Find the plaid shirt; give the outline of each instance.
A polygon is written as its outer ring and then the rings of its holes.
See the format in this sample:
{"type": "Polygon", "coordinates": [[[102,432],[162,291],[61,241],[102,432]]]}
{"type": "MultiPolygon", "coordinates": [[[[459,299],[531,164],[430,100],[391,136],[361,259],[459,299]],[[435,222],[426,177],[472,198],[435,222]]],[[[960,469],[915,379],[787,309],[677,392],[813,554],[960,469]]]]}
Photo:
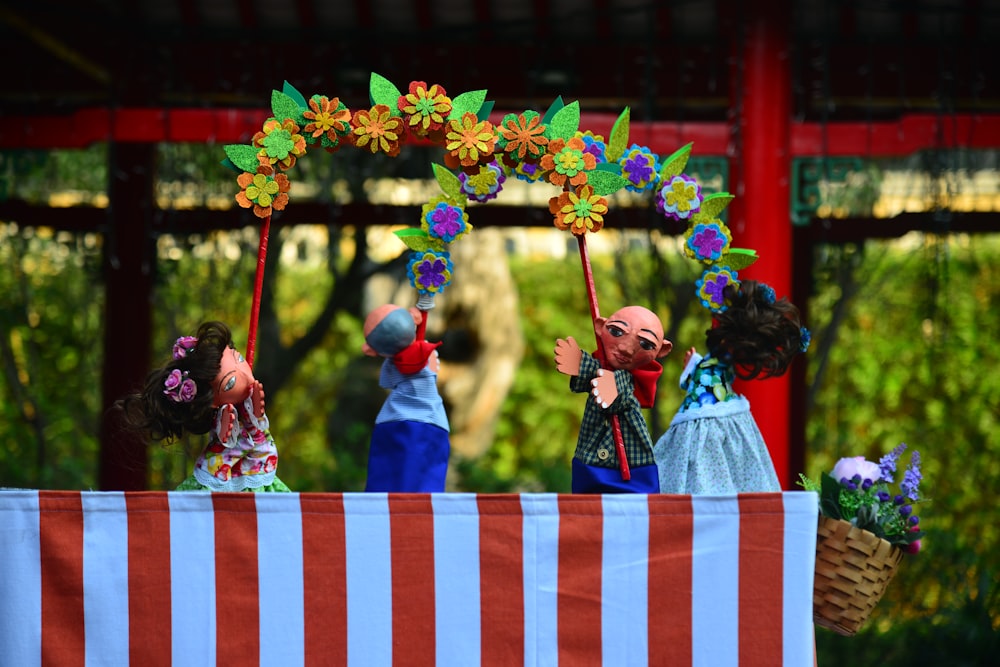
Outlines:
{"type": "MultiPolygon", "coordinates": [[[[634,394],[634,380],[631,372],[619,370],[614,372],[618,398],[606,408],[602,408],[589,394],[582,420],[575,454],[575,458],[588,465],[617,469],[619,465],[613,439],[610,415],[618,414],[629,467],[635,467],[654,464],[651,437],[638,401],[634,394]]],[[[591,382],[601,367],[598,361],[584,351],[582,356],[579,374],[570,378],[570,390],[579,393],[589,393],[592,389],[591,382]]]]}

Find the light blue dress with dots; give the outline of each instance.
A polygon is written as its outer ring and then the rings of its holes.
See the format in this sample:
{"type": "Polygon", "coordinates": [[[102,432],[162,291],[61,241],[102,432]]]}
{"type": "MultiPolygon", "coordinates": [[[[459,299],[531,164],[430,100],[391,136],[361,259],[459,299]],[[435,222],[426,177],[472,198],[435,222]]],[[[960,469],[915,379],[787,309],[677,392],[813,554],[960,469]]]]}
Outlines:
{"type": "Polygon", "coordinates": [[[744,492],[774,492],[782,490],[764,440],[751,413],[749,401],[743,396],[734,392],[732,386],[735,376],[732,367],[709,355],[704,357],[694,353],[681,375],[680,387],[686,391],[685,399],[667,430],[656,443],[653,451],[659,475],[661,493],[700,495],[728,495],[744,492]]]}

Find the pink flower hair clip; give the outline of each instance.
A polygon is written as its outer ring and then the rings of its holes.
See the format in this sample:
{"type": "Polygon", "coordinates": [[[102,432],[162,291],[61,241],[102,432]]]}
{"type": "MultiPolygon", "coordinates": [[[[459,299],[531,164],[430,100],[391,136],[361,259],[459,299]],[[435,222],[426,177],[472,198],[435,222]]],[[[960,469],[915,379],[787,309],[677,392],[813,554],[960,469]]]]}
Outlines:
{"type": "Polygon", "coordinates": [[[175,360],[186,357],[188,353],[196,347],[197,343],[197,338],[192,336],[184,336],[178,338],[175,343],[172,350],[172,355],[175,360]]]}
{"type": "Polygon", "coordinates": [[[178,369],[174,369],[167,377],[164,382],[164,389],[163,394],[167,396],[172,402],[191,402],[195,397],[197,393],[197,387],[194,381],[188,377],[188,371],[183,372],[178,369]]]}

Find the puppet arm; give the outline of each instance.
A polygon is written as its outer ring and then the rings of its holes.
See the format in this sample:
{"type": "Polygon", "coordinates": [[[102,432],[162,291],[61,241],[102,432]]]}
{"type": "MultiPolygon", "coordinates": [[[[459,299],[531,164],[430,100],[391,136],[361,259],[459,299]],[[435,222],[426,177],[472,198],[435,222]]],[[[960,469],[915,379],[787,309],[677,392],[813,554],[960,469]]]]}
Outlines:
{"type": "Polygon", "coordinates": [[[269,428],[269,421],[265,413],[264,390],[261,382],[257,379],[250,388],[250,394],[243,402],[238,411],[243,425],[250,433],[254,430],[265,431],[269,428]]]}

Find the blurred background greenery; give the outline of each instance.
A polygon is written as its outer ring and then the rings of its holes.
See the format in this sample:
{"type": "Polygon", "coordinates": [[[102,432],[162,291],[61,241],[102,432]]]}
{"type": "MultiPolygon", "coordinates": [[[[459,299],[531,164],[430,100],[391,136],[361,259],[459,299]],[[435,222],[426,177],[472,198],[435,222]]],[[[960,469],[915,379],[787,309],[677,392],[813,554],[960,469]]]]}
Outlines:
{"type": "MultiPolygon", "coordinates": [[[[842,456],[864,455],[874,461],[901,441],[922,453],[925,502],[917,508],[927,534],[920,554],[907,557],[867,626],[854,639],[818,631],[819,664],[980,665],[1000,651],[998,514],[993,496],[1000,488],[1000,437],[997,433],[1000,355],[1000,235],[911,234],[896,240],[816,246],[808,312],[814,346],[799,363],[807,364],[807,475],[817,477],[842,456]]],[[[363,488],[368,435],[384,394],[377,386],[378,362],[360,355],[362,315],[375,301],[409,299],[397,251],[384,256],[374,242],[380,231],[348,226],[273,229],[256,369],[267,390],[269,417],[282,455],[280,477],[296,491],[356,491],[363,488]]],[[[101,237],[0,223],[0,229],[0,356],[4,373],[0,388],[0,486],[69,489],[96,488],[102,347],[101,237]]],[[[460,299],[463,269],[481,263],[508,273],[514,308],[500,313],[506,325],[498,341],[465,310],[448,305],[451,288],[442,295],[428,337],[442,339],[442,366],[468,367],[506,345],[517,369],[498,392],[491,441],[453,454],[450,489],[479,492],[566,492],[582,403],[551,364],[554,339],[570,335],[585,341],[591,328],[578,257],[549,238],[527,246],[512,228],[497,244],[471,247],[483,253],[456,265],[455,296],[460,299]]],[[[233,325],[239,345],[243,345],[256,259],[257,229],[161,237],[157,244],[154,360],[163,359],[176,336],[191,333],[202,319],[221,319],[233,325]]],[[[676,240],[653,230],[620,234],[609,229],[593,263],[603,310],[640,302],[660,313],[678,350],[701,344],[710,320],[691,298],[696,268],[677,251],[676,240]]],[[[85,167],[91,151],[18,158],[20,196],[70,189],[85,197],[102,190],[101,169],[85,167]]],[[[149,487],[168,490],[185,477],[203,441],[193,437],[170,445],[151,445],[149,487]]],[[[668,357],[656,407],[647,415],[654,438],[664,430],[682,397],[676,387],[681,355],[668,357]]],[[[172,156],[197,181],[218,167],[211,157],[172,156]]],[[[451,411],[474,395],[467,385],[445,395],[451,411]]],[[[233,189],[223,171],[219,188],[233,189]]]]}

